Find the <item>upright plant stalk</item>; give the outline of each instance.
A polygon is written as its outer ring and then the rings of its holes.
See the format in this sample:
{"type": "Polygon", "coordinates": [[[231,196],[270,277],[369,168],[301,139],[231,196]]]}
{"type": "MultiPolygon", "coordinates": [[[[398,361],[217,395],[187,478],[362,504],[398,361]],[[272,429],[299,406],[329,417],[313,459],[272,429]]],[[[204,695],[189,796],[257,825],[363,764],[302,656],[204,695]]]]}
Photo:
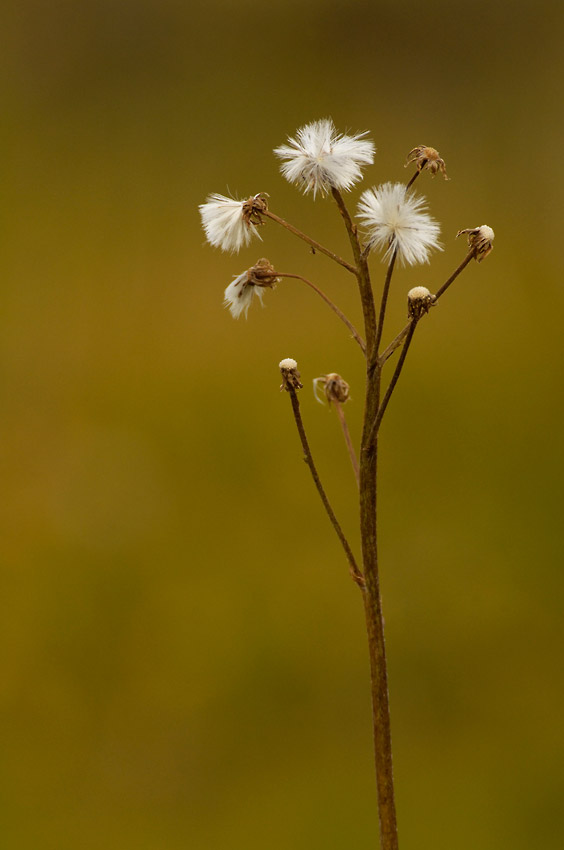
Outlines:
{"type": "MultiPolygon", "coordinates": [[[[376,322],[375,306],[366,255],[362,250],[355,225],[338,190],[333,189],[333,195],[346,226],[357,269],[357,277],[363,312],[367,350],[367,365],[364,425],[361,446],[359,476],[360,506],[360,527],[365,588],[363,596],[370,662],[374,748],[381,844],[382,850],[398,850],[398,838],[393,776],[391,732],[383,615],[378,564],[377,527],[377,440],[371,441],[371,424],[376,418],[379,406],[381,369],[378,359],[377,342],[381,334],[376,322]]],[[[383,321],[384,305],[379,324],[383,321]]]]}
{"type": "Polygon", "coordinates": [[[416,170],[407,184],[386,183],[362,193],[359,205],[359,218],[368,231],[367,246],[361,246],[357,228],[339,190],[347,190],[362,177],[362,168],[374,161],[374,144],[363,133],[353,136],[337,133],[332,121],[327,119],[303,126],[294,137],[273,152],[282,160],[281,170],[286,178],[314,196],[331,194],[344,221],[354,260],[350,263],[269,210],[264,192],[240,201],[214,193],[200,209],[208,241],[228,251],[238,250],[257,234],[256,227],[268,217],[356,277],[364,321],[364,340],[340,309],[321,290],[301,275],[277,273],[268,260],[257,261],[257,265],[235,279],[226,290],[226,298],[235,317],[246,311],[255,293],[254,286],[273,287],[277,275],[301,280],[319,294],[351,332],[367,360],[363,429],[358,462],[340,404],[348,400],[348,384],[335,372],[314,380],[324,381],[327,400],[335,402],[359,488],[362,569],[358,564],[330,503],[315,466],[302,419],[297,393],[302,387],[296,361],[289,357],[280,362],[283,384],[290,397],[293,415],[307,464],[324,507],[345,552],[352,576],[362,591],[369,650],[374,744],[381,850],[398,850],[386,656],[378,558],[377,513],[378,438],[380,425],[402,371],[419,320],[436,303],[472,258],[480,262],[492,251],[495,232],[487,225],[460,230],[457,235],[467,234],[470,252],[435,294],[419,285],[408,292],[408,323],[380,354],[389,290],[396,260],[412,265],[427,261],[430,250],[438,248],[439,225],[424,210],[424,200],[409,191],[423,170],[447,177],[445,163],[436,149],[420,144],[409,153],[406,165],[415,164],[416,170]],[[392,248],[377,314],[367,261],[371,247],[392,248]],[[403,348],[382,401],[382,371],[388,359],[403,344],[403,348]]]}

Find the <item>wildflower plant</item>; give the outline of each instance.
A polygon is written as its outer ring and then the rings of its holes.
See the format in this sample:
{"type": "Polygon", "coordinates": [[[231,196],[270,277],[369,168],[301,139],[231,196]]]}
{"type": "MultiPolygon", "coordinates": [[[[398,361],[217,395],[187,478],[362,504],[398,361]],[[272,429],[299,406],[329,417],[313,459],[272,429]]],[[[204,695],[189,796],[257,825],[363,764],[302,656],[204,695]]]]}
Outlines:
{"type": "Polygon", "coordinates": [[[302,420],[298,392],[304,388],[296,360],[287,357],[278,364],[283,381],[280,389],[288,394],[304,457],[325,510],[342,546],[351,576],[361,593],[368,637],[378,809],[382,850],[399,850],[392,766],[392,751],[384,629],[379,575],[377,513],[377,472],[380,426],[403,369],[418,323],[434,310],[447,290],[472,260],[481,262],[493,249],[494,231],[487,225],[459,230],[457,236],[467,234],[468,251],[447,280],[434,291],[421,284],[407,292],[407,322],[384,347],[384,323],[395,266],[428,264],[433,251],[441,250],[439,225],[427,211],[426,199],[414,193],[412,185],[427,170],[433,178],[439,172],[448,180],[445,163],[436,149],[420,144],[409,152],[406,165],[416,169],[407,184],[387,182],[365,190],[360,197],[355,219],[342,196],[362,179],[364,167],[373,164],[375,148],[365,133],[350,135],[338,133],[332,121],[325,119],[306,125],[273,153],[282,160],[281,171],[287,180],[309,194],[332,198],[342,219],[353,256],[347,261],[270,210],[270,196],[260,192],[241,201],[214,194],[200,208],[203,226],[210,244],[235,253],[248,245],[268,219],[277,223],[330,259],[356,279],[363,316],[362,335],[320,287],[296,272],[284,272],[264,258],[236,276],[225,290],[225,304],[236,319],[247,312],[256,295],[261,301],[264,289],[272,289],[284,278],[298,279],[314,290],[340,319],[358,345],[365,363],[364,412],[362,433],[358,452],[348,430],[344,410],[350,391],[348,383],[335,371],[313,379],[315,397],[336,410],[357,484],[359,504],[361,558],[356,557],[335,514],[319,476],[302,420]],[[387,264],[380,289],[373,288],[370,261],[375,253],[387,264]],[[389,362],[399,349],[397,360],[390,377],[386,378],[389,362]]]}

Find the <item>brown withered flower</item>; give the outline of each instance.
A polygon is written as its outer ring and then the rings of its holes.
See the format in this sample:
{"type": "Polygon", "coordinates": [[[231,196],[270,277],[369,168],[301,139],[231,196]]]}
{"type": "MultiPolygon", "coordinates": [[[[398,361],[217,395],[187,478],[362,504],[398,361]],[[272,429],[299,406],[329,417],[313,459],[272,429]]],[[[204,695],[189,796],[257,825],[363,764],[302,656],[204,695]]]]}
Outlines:
{"type": "Polygon", "coordinates": [[[314,387],[314,394],[317,400],[321,403],[318,394],[318,388],[322,388],[329,404],[336,402],[342,404],[346,402],[349,398],[349,385],[338,373],[331,373],[314,379],[313,383],[314,387]]]}
{"type": "Polygon", "coordinates": [[[238,318],[243,314],[247,316],[248,309],[256,295],[262,303],[262,289],[267,288],[273,288],[280,280],[275,274],[275,270],[269,260],[263,258],[258,260],[252,268],[248,269],[234,279],[224,291],[224,305],[228,307],[233,317],[238,318]]]}
{"type": "Polygon", "coordinates": [[[280,389],[281,391],[285,390],[289,392],[291,389],[296,390],[300,389],[304,386],[300,381],[300,374],[297,368],[297,362],[291,358],[286,358],[279,362],[279,366],[282,376],[282,383],[280,389]]]}
{"type": "Polygon", "coordinates": [[[440,156],[438,151],[434,148],[423,145],[419,145],[410,151],[405,166],[406,168],[412,163],[416,165],[418,172],[427,169],[433,177],[440,171],[443,175],[445,180],[449,180],[446,171],[446,166],[444,161],[440,156]]]}
{"type": "Polygon", "coordinates": [[[420,319],[424,314],[428,313],[429,309],[435,304],[436,300],[435,296],[431,294],[427,288],[422,286],[418,286],[411,289],[408,293],[408,314],[409,318],[420,319]]]}
{"type": "Polygon", "coordinates": [[[463,234],[468,234],[468,243],[469,247],[474,249],[474,258],[477,262],[481,262],[493,249],[493,242],[495,235],[493,229],[487,225],[483,225],[478,227],[460,230],[457,234],[457,237],[463,234]]]}

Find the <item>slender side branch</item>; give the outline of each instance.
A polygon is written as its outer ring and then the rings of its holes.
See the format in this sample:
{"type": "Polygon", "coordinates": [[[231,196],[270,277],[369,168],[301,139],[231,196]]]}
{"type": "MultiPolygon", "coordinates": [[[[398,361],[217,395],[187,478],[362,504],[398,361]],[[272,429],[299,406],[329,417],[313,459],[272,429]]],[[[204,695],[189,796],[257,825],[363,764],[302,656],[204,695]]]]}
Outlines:
{"type": "Polygon", "coordinates": [[[365,355],[366,353],[366,344],[354,326],[346,316],[329,298],[321,289],[304,277],[296,274],[283,273],[275,271],[275,276],[280,277],[300,280],[311,288],[324,300],[347,327],[365,355]]]}
{"type": "Polygon", "coordinates": [[[435,295],[435,300],[439,299],[449,287],[468,264],[476,255],[476,250],[473,246],[464,259],[447,280],[440,288],[435,295]]]}
{"type": "Polygon", "coordinates": [[[357,274],[356,268],[328,249],[296,228],[292,225],[269,210],[264,210],[261,214],[280,224],[292,233],[307,243],[316,250],[332,259],[353,274],[357,274]]]}
{"type": "Polygon", "coordinates": [[[363,254],[359,240],[357,228],[352,219],[341,194],[338,189],[332,188],[332,195],[343,218],[353,253],[356,265],[355,273],[357,278],[361,300],[365,329],[367,352],[371,352],[376,334],[376,321],[374,300],[368,267],[367,256],[363,254]]]}
{"type": "Polygon", "coordinates": [[[368,360],[367,368],[365,408],[359,474],[361,537],[366,591],[364,595],[365,615],[369,649],[375,763],[378,797],[378,809],[382,850],[398,850],[398,840],[393,777],[391,733],[383,616],[380,590],[377,545],[377,439],[370,443],[370,424],[376,417],[379,404],[381,368],[378,362],[376,338],[377,334],[376,312],[367,259],[369,254],[362,252],[356,228],[338,191],[334,188],[332,192],[345,223],[358,270],[357,278],[363,311],[368,360]]]}
{"type": "Polygon", "coordinates": [[[381,340],[389,290],[397,255],[397,251],[395,249],[389,263],[385,280],[382,296],[380,308],[374,353],[374,358],[377,359],[379,352],[379,348],[381,340]]]}
{"type": "Polygon", "coordinates": [[[383,400],[380,405],[376,418],[372,426],[370,433],[369,441],[373,440],[379,429],[383,417],[402,370],[411,342],[419,319],[413,318],[410,321],[404,345],[399,359],[383,400]]]}
{"type": "Polygon", "coordinates": [[[353,579],[362,589],[364,586],[364,577],[356,562],[354,555],[332,508],[321,482],[314,463],[301,416],[299,401],[294,387],[288,386],[294,417],[304,452],[304,458],[310,470],[313,479],[325,509],[341,543],[349,563],[350,572],[353,579]]]}
{"type": "Polygon", "coordinates": [[[408,332],[410,327],[411,322],[408,322],[402,330],[392,341],[380,356],[379,360],[380,366],[383,366],[392,354],[401,344],[408,332]]]}
{"type": "Polygon", "coordinates": [[[415,174],[413,175],[409,181],[406,186],[406,191],[410,189],[413,184],[418,177],[421,172],[420,170],[416,170],[415,174]]]}
{"type": "Polygon", "coordinates": [[[338,415],[347,448],[355,476],[358,487],[359,485],[359,469],[358,462],[344,413],[342,406],[338,400],[332,400],[338,415]]]}
{"type": "MultiPolygon", "coordinates": [[[[446,291],[468,264],[475,257],[475,248],[472,248],[468,253],[464,259],[447,280],[440,288],[435,295],[435,303],[446,291]]],[[[381,367],[400,345],[408,333],[412,323],[411,319],[406,325],[382,353],[379,358],[379,363],[381,367]]]]}

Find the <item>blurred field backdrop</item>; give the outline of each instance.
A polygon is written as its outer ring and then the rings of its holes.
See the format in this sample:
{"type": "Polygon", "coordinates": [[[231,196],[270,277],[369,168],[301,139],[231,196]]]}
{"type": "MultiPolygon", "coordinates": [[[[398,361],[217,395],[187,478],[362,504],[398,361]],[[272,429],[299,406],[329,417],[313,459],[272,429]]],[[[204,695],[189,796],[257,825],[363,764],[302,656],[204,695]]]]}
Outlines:
{"type": "MultiPolygon", "coordinates": [[[[386,337],[404,323],[406,290],[419,283],[435,290],[466,253],[456,230],[487,223],[496,230],[495,252],[481,265],[472,264],[419,330],[383,430],[381,481],[382,578],[387,632],[401,850],[561,850],[564,821],[562,452],[563,266],[562,258],[563,8],[559,3],[354,2],[123,0],[21,0],[2,7],[2,299],[0,315],[2,505],[1,516],[1,847],[7,850],[347,850],[377,847],[366,648],[360,600],[305,468],[276,365],[283,356],[297,358],[304,379],[303,412],[319,468],[343,524],[357,547],[355,487],[334,414],[313,401],[311,378],[335,369],[351,383],[350,426],[358,438],[362,405],[362,365],[355,346],[331,312],[302,284],[288,280],[237,323],[221,306],[223,287],[261,255],[320,284],[359,322],[353,278],[270,222],[263,240],[231,258],[205,245],[197,208],[209,192],[270,193],[272,209],[348,257],[345,235],[332,202],[303,196],[281,178],[272,150],[304,123],[331,115],[340,130],[369,131],[379,151],[363,185],[408,178],[404,156],[416,144],[434,145],[446,159],[451,182],[425,175],[418,182],[442,228],[445,249],[430,265],[396,273],[386,337]]],[[[380,288],[385,268],[376,260],[373,279],[380,288]]]]}

